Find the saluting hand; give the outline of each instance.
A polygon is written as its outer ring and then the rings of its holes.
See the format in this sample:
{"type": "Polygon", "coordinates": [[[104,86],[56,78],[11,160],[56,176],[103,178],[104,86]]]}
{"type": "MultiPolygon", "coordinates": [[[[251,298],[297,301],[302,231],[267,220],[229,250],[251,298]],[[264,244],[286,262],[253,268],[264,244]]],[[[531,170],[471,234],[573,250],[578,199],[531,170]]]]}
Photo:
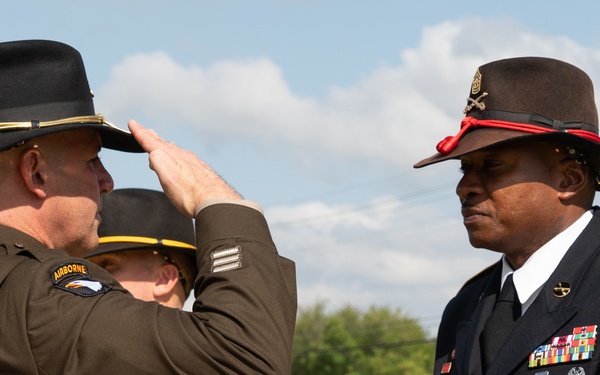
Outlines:
{"type": "Polygon", "coordinates": [[[164,192],[178,209],[188,216],[193,217],[195,208],[208,199],[241,199],[240,195],[231,187],[211,168],[190,151],[179,148],[175,144],[167,142],[158,135],[155,131],[145,128],[134,120],[129,120],[128,126],[132,134],[145,151],[149,153],[149,164],[151,169],[156,172],[164,192]]]}

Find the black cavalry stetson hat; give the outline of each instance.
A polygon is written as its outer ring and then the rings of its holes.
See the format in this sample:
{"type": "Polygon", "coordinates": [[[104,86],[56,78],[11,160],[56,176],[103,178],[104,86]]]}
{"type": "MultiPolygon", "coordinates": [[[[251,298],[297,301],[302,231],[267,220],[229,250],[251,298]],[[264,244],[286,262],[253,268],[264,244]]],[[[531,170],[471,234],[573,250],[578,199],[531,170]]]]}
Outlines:
{"type": "Polygon", "coordinates": [[[195,233],[193,220],[180,212],[169,200],[163,192],[151,190],[131,188],[127,189],[117,189],[102,197],[102,209],[100,213],[102,220],[98,230],[99,240],[99,247],[84,256],[87,258],[92,256],[110,252],[148,248],[161,248],[179,250],[189,254],[195,258],[196,249],[195,244],[195,233]]]}
{"type": "Polygon", "coordinates": [[[128,131],[120,129],[106,121],[101,114],[95,114],[92,96],[81,56],[74,48],[59,42],[43,40],[24,40],[0,43],[0,151],[9,149],[36,137],[67,130],[82,128],[94,128],[100,131],[104,147],[129,152],[143,152],[142,148],[128,131]]]}
{"type": "Polygon", "coordinates": [[[592,81],[585,72],[570,64],[554,59],[538,57],[521,57],[496,61],[480,66],[475,73],[460,129],[456,136],[449,136],[437,144],[437,153],[415,164],[415,169],[450,159],[457,159],[468,153],[488,147],[519,140],[546,141],[560,143],[575,149],[587,158],[597,173],[599,172],[598,157],[600,153],[600,138],[598,134],[598,115],[595,103],[592,81]]]}
{"type": "Polygon", "coordinates": [[[196,259],[195,233],[193,220],[180,212],[169,200],[163,192],[144,189],[131,189],[117,189],[102,197],[101,223],[98,229],[99,244],[96,249],[83,256],[87,258],[102,254],[128,250],[141,250],[150,249],[160,252],[166,261],[175,265],[179,270],[180,280],[186,294],[190,292],[197,274],[196,259]],[[190,273],[187,277],[181,269],[183,258],[190,273]],[[172,252],[180,252],[183,256],[176,262],[172,252]]]}

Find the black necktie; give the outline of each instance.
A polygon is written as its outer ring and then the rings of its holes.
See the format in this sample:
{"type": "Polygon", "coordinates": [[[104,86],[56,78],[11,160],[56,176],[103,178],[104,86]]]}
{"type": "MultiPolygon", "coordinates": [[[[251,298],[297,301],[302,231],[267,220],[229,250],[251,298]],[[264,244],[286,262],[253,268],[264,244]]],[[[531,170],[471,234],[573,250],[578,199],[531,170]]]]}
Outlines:
{"type": "Polygon", "coordinates": [[[513,276],[511,273],[506,279],[491,315],[486,323],[483,331],[481,337],[482,354],[484,370],[488,368],[495,358],[499,350],[514,327],[521,314],[521,305],[517,297],[513,281],[513,276]]]}

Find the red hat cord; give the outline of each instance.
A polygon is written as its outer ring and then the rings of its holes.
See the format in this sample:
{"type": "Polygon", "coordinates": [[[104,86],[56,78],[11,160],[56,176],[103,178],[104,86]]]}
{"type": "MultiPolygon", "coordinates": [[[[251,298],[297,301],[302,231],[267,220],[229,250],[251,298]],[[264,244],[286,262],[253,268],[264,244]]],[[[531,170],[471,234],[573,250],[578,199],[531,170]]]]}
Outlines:
{"type": "Polygon", "coordinates": [[[482,120],[467,116],[461,122],[461,130],[454,136],[449,136],[445,138],[437,144],[436,148],[439,153],[443,155],[446,155],[456,148],[463,135],[469,130],[476,127],[487,127],[519,131],[536,134],[539,133],[560,132],[564,132],[579,136],[595,142],[600,143],[600,137],[594,133],[589,131],[578,129],[567,129],[557,130],[541,126],[497,120],[482,120]]]}

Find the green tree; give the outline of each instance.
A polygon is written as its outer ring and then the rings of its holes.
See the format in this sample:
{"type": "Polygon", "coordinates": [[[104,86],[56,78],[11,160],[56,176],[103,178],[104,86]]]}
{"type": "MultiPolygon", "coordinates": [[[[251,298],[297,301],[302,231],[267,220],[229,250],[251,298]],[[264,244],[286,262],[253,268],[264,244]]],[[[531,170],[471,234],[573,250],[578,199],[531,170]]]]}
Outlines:
{"type": "Polygon", "coordinates": [[[325,303],[320,302],[308,308],[300,308],[296,328],[293,353],[292,375],[383,375],[388,374],[403,375],[431,374],[433,370],[434,354],[434,342],[428,338],[425,332],[415,319],[405,315],[398,309],[392,309],[385,307],[372,307],[363,313],[350,305],[328,314],[325,303]]]}

